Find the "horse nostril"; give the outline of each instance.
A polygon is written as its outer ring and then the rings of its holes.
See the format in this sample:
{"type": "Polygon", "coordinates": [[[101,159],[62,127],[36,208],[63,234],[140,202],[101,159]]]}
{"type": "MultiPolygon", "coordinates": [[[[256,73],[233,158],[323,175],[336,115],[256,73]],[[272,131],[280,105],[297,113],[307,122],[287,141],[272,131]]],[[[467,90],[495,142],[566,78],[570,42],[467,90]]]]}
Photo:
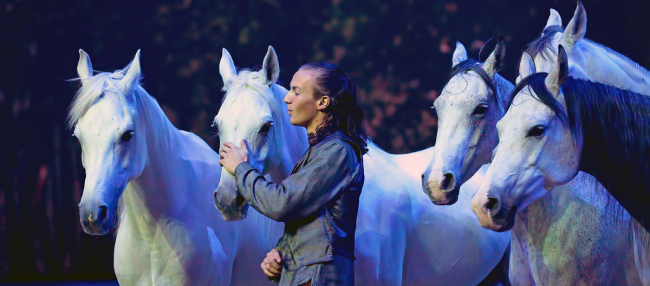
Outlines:
{"type": "Polygon", "coordinates": [[[104,222],[108,215],[108,211],[107,206],[102,205],[102,206],[99,207],[98,220],[99,223],[104,222]]]}
{"type": "Polygon", "coordinates": [[[455,188],[455,177],[453,173],[446,173],[445,175],[444,173],[443,179],[441,183],[441,189],[443,192],[447,192],[455,188]]]}
{"type": "Polygon", "coordinates": [[[489,197],[485,206],[490,215],[490,216],[494,217],[499,211],[500,207],[500,201],[498,198],[494,197],[489,197]]]}
{"type": "Polygon", "coordinates": [[[488,202],[486,205],[487,208],[491,210],[492,209],[498,204],[498,200],[494,198],[490,198],[489,197],[488,202]]]}

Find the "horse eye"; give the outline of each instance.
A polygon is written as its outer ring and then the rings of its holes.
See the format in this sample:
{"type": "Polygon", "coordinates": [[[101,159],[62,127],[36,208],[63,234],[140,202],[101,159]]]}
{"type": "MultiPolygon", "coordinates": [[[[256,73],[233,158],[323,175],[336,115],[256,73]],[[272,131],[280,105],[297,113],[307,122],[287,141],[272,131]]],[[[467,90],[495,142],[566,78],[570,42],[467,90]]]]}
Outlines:
{"type": "Polygon", "coordinates": [[[125,132],[124,132],[121,138],[122,142],[129,142],[132,138],[134,134],[134,132],[135,131],[129,130],[125,132]]]}
{"type": "Polygon", "coordinates": [[[274,124],[270,122],[265,124],[261,127],[261,128],[259,132],[259,134],[264,134],[269,132],[271,127],[274,124]]]}
{"type": "Polygon", "coordinates": [[[479,104],[475,109],[472,114],[475,115],[482,115],[486,113],[488,109],[488,108],[487,104],[479,104]]]}
{"type": "Polygon", "coordinates": [[[544,132],[545,131],[545,127],[541,125],[536,125],[528,131],[527,137],[537,137],[541,136],[544,132]]]}
{"type": "Polygon", "coordinates": [[[219,133],[218,127],[216,123],[213,121],[210,127],[212,127],[217,134],[219,133]]]}
{"type": "Polygon", "coordinates": [[[436,106],[431,106],[430,108],[433,113],[433,115],[437,117],[437,111],[435,107],[436,106]]]}

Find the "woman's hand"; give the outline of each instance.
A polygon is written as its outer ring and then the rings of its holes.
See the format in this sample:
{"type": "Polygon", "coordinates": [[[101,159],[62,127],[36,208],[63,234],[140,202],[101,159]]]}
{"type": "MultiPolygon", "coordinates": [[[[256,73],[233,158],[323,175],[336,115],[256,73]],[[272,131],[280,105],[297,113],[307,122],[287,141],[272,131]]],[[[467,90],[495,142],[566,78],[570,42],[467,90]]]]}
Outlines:
{"type": "Polygon", "coordinates": [[[272,249],[267,255],[263,262],[261,263],[261,267],[264,272],[268,277],[272,279],[276,279],[280,277],[282,268],[282,262],[279,251],[276,249],[272,249]]]}
{"type": "Polygon", "coordinates": [[[232,175],[234,175],[235,169],[240,163],[244,162],[248,162],[248,151],[245,140],[242,140],[240,148],[233,144],[225,141],[219,153],[220,157],[219,164],[227,171],[232,175]]]}

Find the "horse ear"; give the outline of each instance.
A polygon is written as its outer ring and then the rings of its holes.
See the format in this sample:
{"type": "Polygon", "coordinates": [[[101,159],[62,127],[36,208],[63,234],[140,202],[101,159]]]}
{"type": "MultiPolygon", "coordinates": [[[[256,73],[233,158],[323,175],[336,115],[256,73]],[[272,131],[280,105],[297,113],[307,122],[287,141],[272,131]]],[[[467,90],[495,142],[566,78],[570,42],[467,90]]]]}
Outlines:
{"type": "Polygon", "coordinates": [[[535,73],[536,71],[535,64],[531,56],[526,52],[525,51],[522,55],[519,66],[519,75],[515,83],[519,83],[520,80],[525,78],[535,73]]]}
{"type": "Polygon", "coordinates": [[[587,24],[587,18],[586,11],[582,3],[578,0],[578,5],[574,13],[573,17],[567,26],[564,33],[563,38],[563,43],[567,48],[571,49],[576,42],[583,38],[586,32],[587,24]]]}
{"type": "Polygon", "coordinates": [[[503,65],[503,61],[505,57],[505,45],[503,40],[500,36],[494,50],[490,55],[486,61],[482,64],[483,69],[487,72],[490,77],[494,77],[494,75],[503,65]]]}
{"type": "Polygon", "coordinates": [[[452,67],[453,67],[459,64],[459,63],[468,59],[467,52],[465,48],[461,43],[457,41],[455,50],[453,54],[452,63],[452,67]]]}
{"type": "Polygon", "coordinates": [[[547,89],[554,95],[558,95],[561,87],[568,75],[569,68],[568,65],[568,58],[565,50],[562,45],[558,45],[558,54],[557,61],[553,65],[550,71],[545,80],[545,84],[547,89]]]}
{"type": "Polygon", "coordinates": [[[266,56],[265,56],[262,68],[260,71],[261,73],[261,77],[260,79],[262,83],[269,86],[275,83],[278,79],[280,70],[277,55],[275,51],[272,46],[269,46],[266,56]]]}
{"type": "Polygon", "coordinates": [[[562,21],[561,17],[558,12],[554,9],[551,8],[550,10],[550,14],[546,24],[545,29],[551,26],[562,26],[562,21]]]}
{"type": "Polygon", "coordinates": [[[234,64],[233,60],[229,52],[224,48],[222,50],[222,57],[220,61],[219,70],[220,70],[220,74],[224,83],[224,84],[231,78],[236,76],[237,74],[236,68],[234,64]]]}
{"type": "Polygon", "coordinates": [[[130,64],[126,73],[124,77],[121,81],[120,86],[122,93],[127,96],[131,95],[134,87],[140,78],[141,74],[140,59],[140,50],[138,50],[133,60],[130,64]]]}
{"type": "Polygon", "coordinates": [[[90,59],[87,53],[81,49],[79,49],[79,53],[80,57],[78,62],[77,71],[82,83],[82,86],[85,80],[93,76],[92,64],[91,63],[90,59]]]}

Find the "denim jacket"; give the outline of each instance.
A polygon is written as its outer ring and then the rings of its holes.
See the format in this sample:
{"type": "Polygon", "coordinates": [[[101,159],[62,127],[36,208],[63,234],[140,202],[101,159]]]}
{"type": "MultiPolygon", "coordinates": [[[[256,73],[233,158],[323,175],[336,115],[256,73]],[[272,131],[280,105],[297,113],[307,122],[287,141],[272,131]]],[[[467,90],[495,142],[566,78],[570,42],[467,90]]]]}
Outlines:
{"type": "Polygon", "coordinates": [[[237,166],[235,172],[238,191],[245,199],[247,203],[261,213],[277,221],[285,222],[285,230],[276,247],[281,253],[286,271],[292,271],[304,266],[331,260],[334,254],[354,259],[354,241],[359,200],[364,180],[362,157],[360,149],[351,139],[338,130],[311,147],[295,165],[291,175],[279,184],[267,181],[254,167],[247,163],[242,163],[237,166]]]}

